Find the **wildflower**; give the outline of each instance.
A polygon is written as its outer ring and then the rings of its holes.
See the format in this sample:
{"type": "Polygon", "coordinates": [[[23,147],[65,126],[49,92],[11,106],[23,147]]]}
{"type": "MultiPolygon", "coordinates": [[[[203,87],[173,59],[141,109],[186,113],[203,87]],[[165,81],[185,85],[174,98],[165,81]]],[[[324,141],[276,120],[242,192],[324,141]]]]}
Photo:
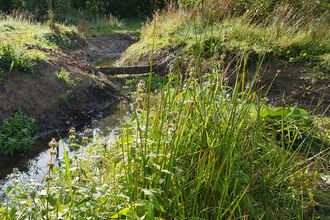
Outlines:
{"type": "Polygon", "coordinates": [[[142,102],[144,100],[140,97],[136,99],[136,102],[142,102]]]}
{"type": "Polygon", "coordinates": [[[91,132],[89,131],[91,130],[87,129],[84,131],[85,135],[87,135],[91,132]]]}
{"type": "Polygon", "coordinates": [[[84,142],[88,142],[89,138],[88,140],[88,137],[83,137],[82,140],[84,142]]]}
{"type": "Polygon", "coordinates": [[[71,140],[75,140],[75,135],[70,135],[69,138],[71,140]]]}
{"type": "Polygon", "coordinates": [[[47,161],[47,166],[51,168],[53,168],[55,165],[55,161],[54,163],[51,159],[48,163],[47,161]]]}
{"type": "Polygon", "coordinates": [[[44,181],[49,181],[53,179],[53,176],[51,175],[45,175],[44,179],[46,180],[44,181]]]}
{"type": "Polygon", "coordinates": [[[75,134],[76,131],[74,127],[72,127],[71,129],[70,127],[69,134],[75,134]]]}
{"type": "Polygon", "coordinates": [[[143,88],[145,84],[145,81],[141,79],[138,84],[138,88],[143,88]]]}
{"type": "Polygon", "coordinates": [[[137,92],[139,94],[141,94],[145,91],[142,89],[138,89],[137,92]]]}
{"type": "Polygon", "coordinates": [[[58,145],[58,143],[55,138],[51,138],[53,139],[48,143],[49,147],[54,148],[56,148],[58,145]]]}
{"type": "Polygon", "coordinates": [[[49,152],[51,156],[59,154],[58,153],[56,149],[54,150],[49,150],[49,152]]]}
{"type": "Polygon", "coordinates": [[[104,139],[101,144],[105,147],[108,145],[108,139],[104,139]]]}
{"type": "Polygon", "coordinates": [[[68,147],[72,147],[73,148],[78,146],[76,143],[72,143],[68,145],[70,146],[68,147]]]}
{"type": "Polygon", "coordinates": [[[13,169],[13,173],[16,173],[20,170],[16,167],[14,168],[13,169]]]}

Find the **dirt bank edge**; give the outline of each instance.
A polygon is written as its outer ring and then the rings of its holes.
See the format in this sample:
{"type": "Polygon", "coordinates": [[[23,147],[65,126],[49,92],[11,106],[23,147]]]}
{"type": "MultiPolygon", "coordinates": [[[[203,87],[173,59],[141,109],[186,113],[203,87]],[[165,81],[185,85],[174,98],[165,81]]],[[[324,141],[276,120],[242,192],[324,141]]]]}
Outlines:
{"type": "Polygon", "coordinates": [[[37,62],[35,68],[38,72],[37,76],[28,76],[21,72],[10,72],[0,68],[0,70],[8,74],[0,83],[0,126],[4,119],[14,115],[15,110],[19,109],[23,109],[26,114],[36,120],[39,130],[35,135],[42,136],[57,131],[63,131],[67,130],[71,127],[79,127],[91,123],[91,119],[98,116],[100,111],[111,104],[119,101],[122,94],[120,93],[121,83],[114,79],[110,79],[88,63],[93,59],[94,60],[106,53],[123,53],[130,45],[136,41],[136,36],[128,34],[112,34],[108,36],[86,38],[86,40],[80,49],[69,53],[64,53],[58,50],[45,50],[42,48],[32,46],[31,49],[38,49],[44,51],[47,58],[47,62],[37,62]],[[68,84],[56,76],[55,72],[59,73],[62,71],[70,73],[68,79],[71,84],[68,84]]]}

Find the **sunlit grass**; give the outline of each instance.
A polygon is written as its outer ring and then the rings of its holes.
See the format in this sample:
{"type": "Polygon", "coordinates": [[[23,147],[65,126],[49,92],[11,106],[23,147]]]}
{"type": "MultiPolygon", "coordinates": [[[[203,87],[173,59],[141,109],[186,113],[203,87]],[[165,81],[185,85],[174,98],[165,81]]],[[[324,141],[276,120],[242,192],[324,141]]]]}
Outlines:
{"type": "MultiPolygon", "coordinates": [[[[280,60],[286,64],[303,61],[306,63],[310,63],[315,66],[314,61],[317,60],[323,61],[322,69],[326,69],[326,60],[322,57],[326,57],[330,52],[330,44],[328,40],[330,33],[327,20],[330,16],[329,11],[322,11],[318,18],[312,16],[318,13],[315,8],[310,8],[298,10],[291,6],[283,4],[279,7],[265,19],[260,22],[253,22],[249,14],[242,16],[229,16],[222,20],[214,21],[208,25],[205,21],[207,18],[197,15],[193,10],[189,11],[170,7],[161,13],[155,13],[154,18],[157,22],[157,26],[154,33],[153,21],[148,22],[143,26],[142,31],[141,39],[138,43],[133,45],[126,51],[121,63],[132,61],[137,61],[144,56],[150,56],[151,52],[151,46],[154,40],[154,51],[157,53],[166,49],[182,47],[183,51],[189,55],[193,56],[196,52],[196,47],[207,52],[209,49],[206,41],[213,41],[219,49],[221,48],[222,34],[213,34],[220,30],[227,30],[230,41],[227,47],[243,50],[248,42],[249,48],[254,51],[259,55],[263,54],[265,48],[269,45],[267,53],[272,57],[280,60]],[[305,55],[304,59],[301,59],[301,54],[305,55]]],[[[249,62],[256,63],[255,59],[249,62]]]]}
{"type": "MultiPolygon", "coordinates": [[[[144,27],[141,42],[132,48],[140,48],[141,53],[163,49],[170,46],[187,45],[193,53],[183,54],[180,58],[183,62],[191,56],[195,57],[191,67],[198,67],[202,54],[212,58],[221,55],[212,53],[217,44],[228,43],[244,48],[235,59],[238,66],[234,88],[227,87],[224,71],[211,65],[208,73],[199,74],[197,68],[191,68],[189,76],[184,76],[179,66],[174,67],[168,79],[163,81],[161,90],[156,97],[152,97],[151,92],[153,77],[152,73],[146,81],[140,80],[134,98],[134,113],[128,121],[121,119],[120,134],[113,140],[98,138],[90,139],[87,132],[80,147],[84,150],[71,158],[61,158],[62,166],[51,170],[45,181],[38,186],[33,182],[21,188],[18,182],[6,191],[8,202],[1,205],[2,219],[21,217],[43,219],[93,219],[248,219],[304,219],[308,217],[315,219],[323,217],[317,211],[319,207],[329,207],[329,196],[317,189],[320,178],[319,170],[326,179],[329,154],[328,141],[317,128],[323,127],[323,135],[328,135],[328,123],[322,124],[313,116],[308,115],[304,110],[292,108],[271,108],[264,103],[260,89],[257,84],[261,64],[258,59],[254,60],[255,68],[249,88],[245,85],[245,69],[249,54],[256,50],[260,56],[283,44],[272,42],[276,39],[273,29],[249,24],[239,18],[228,19],[222,24],[207,25],[203,28],[203,22],[186,18],[184,14],[172,15],[167,13],[167,17],[182,18],[178,25],[164,17],[157,19],[144,27]],[[179,43],[167,41],[175,33],[179,33],[178,38],[179,43]],[[205,45],[211,45],[211,53],[204,50],[205,45]],[[150,35],[151,28],[155,26],[155,35],[150,35]],[[223,30],[227,30],[228,36],[223,36],[223,30]],[[90,146],[86,147],[87,140],[92,142],[90,146]],[[233,22],[238,26],[230,26],[233,22]]],[[[71,132],[71,147],[76,147],[74,132],[71,132]]]]}

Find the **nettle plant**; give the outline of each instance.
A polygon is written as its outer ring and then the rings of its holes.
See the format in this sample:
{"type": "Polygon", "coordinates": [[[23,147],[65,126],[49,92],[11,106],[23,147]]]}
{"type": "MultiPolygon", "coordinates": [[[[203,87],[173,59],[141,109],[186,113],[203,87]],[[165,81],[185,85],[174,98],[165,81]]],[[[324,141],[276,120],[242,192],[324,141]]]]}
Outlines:
{"type": "Polygon", "coordinates": [[[0,129],[0,153],[7,155],[12,155],[18,152],[26,152],[30,148],[35,138],[31,136],[39,129],[34,119],[27,117],[25,113],[21,110],[18,110],[15,114],[15,116],[7,119],[3,121],[3,124],[0,129]]]}

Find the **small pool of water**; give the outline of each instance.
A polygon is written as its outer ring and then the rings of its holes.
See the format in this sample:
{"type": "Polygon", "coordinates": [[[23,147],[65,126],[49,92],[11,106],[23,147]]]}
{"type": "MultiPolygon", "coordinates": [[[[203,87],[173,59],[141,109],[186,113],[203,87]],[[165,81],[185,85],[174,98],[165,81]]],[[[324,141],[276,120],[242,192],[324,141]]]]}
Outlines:
{"type": "Polygon", "coordinates": [[[106,55],[100,58],[95,62],[91,65],[99,67],[110,66],[117,66],[118,62],[120,58],[121,54],[108,54],[110,55],[106,55]]]}
{"type": "MultiPolygon", "coordinates": [[[[54,137],[59,143],[59,157],[64,157],[63,144],[70,157],[74,154],[74,150],[68,146],[69,142],[68,133],[61,133],[60,135],[63,141],[61,141],[58,134],[53,134],[37,140],[33,145],[28,153],[1,159],[0,166],[0,198],[3,202],[6,198],[5,191],[9,185],[13,185],[12,179],[9,177],[12,172],[14,167],[18,168],[20,172],[20,180],[24,183],[31,179],[37,180],[39,182],[43,181],[43,179],[48,170],[47,163],[50,159],[48,143],[54,137]]],[[[90,131],[89,138],[102,137],[112,139],[115,135],[119,134],[118,126],[121,124],[121,111],[122,113],[124,122],[130,117],[133,110],[133,108],[131,104],[123,102],[120,110],[120,103],[114,104],[103,110],[103,117],[94,119],[91,125],[85,127],[77,131],[77,143],[81,143],[82,138],[84,136],[84,129],[90,129],[90,131]]],[[[55,166],[60,166],[57,159],[55,166]]],[[[76,149],[76,151],[80,151],[80,149],[76,149]]]]}

